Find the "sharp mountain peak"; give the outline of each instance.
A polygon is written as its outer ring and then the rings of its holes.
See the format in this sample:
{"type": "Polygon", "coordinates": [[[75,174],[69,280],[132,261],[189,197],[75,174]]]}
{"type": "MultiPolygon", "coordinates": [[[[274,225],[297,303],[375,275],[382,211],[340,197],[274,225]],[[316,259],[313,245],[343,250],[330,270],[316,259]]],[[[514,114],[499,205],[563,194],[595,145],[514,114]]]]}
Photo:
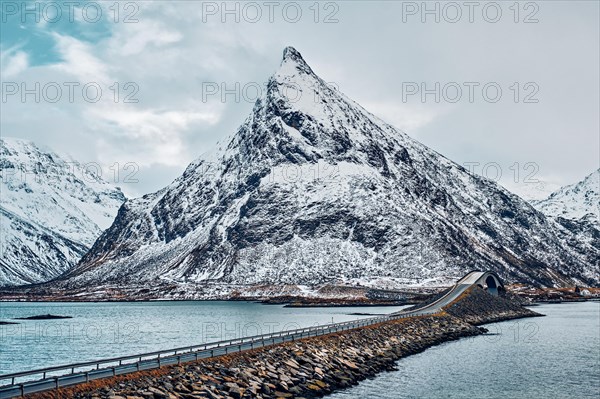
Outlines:
{"type": "MultiPolygon", "coordinates": [[[[62,283],[71,288],[109,284],[143,285],[149,282],[224,284],[228,287],[251,284],[316,284],[334,282],[394,287],[450,282],[473,269],[493,270],[509,281],[530,281],[545,285],[598,281],[592,264],[600,255],[591,245],[571,246],[569,232],[558,233],[555,226],[531,205],[488,180],[476,176],[373,115],[319,78],[294,48],[285,48],[281,66],[269,81],[267,94],[257,101],[249,117],[232,136],[224,152],[213,158],[216,171],[199,159],[170,185],[154,194],[125,202],[114,221],[62,283]]],[[[214,289],[194,287],[193,297],[213,296],[214,289]]]]}
{"type": "Polygon", "coordinates": [[[293,47],[288,45],[283,51],[283,55],[282,60],[280,65],[282,66],[287,63],[291,63],[296,64],[299,69],[308,73],[312,73],[310,66],[306,62],[302,56],[300,52],[293,47]]]}

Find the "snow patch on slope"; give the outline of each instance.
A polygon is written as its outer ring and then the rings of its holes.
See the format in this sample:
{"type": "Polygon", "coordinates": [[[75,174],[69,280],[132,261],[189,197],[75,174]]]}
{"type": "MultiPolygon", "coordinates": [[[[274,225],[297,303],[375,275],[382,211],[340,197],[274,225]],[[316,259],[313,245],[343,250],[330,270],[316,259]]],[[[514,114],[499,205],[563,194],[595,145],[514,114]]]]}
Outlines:
{"type": "Polygon", "coordinates": [[[94,174],[92,169],[88,168],[68,156],[63,156],[37,146],[32,142],[20,139],[3,137],[0,141],[0,222],[0,250],[2,254],[0,278],[0,286],[42,282],[55,277],[74,265],[106,228],[111,225],[119,207],[126,200],[121,191],[94,174]]]}
{"type": "Polygon", "coordinates": [[[269,80],[266,92],[226,146],[193,162],[179,178],[158,193],[128,201],[111,226],[61,284],[68,288],[120,284],[125,286],[163,281],[182,286],[289,284],[309,286],[322,283],[359,281],[391,287],[397,284],[420,286],[455,280],[473,269],[493,270],[509,281],[527,281],[544,285],[587,284],[599,281],[593,264],[599,250],[587,244],[580,247],[571,230],[563,230],[528,203],[488,179],[480,178],[377,118],[315,75],[296,50],[287,48],[280,69],[269,80]]]}
{"type": "Polygon", "coordinates": [[[554,217],[560,217],[570,219],[574,219],[591,218],[597,222],[600,221],[600,169],[599,169],[587,176],[582,181],[562,187],[553,193],[546,199],[532,202],[535,207],[546,215],[554,217]]]}

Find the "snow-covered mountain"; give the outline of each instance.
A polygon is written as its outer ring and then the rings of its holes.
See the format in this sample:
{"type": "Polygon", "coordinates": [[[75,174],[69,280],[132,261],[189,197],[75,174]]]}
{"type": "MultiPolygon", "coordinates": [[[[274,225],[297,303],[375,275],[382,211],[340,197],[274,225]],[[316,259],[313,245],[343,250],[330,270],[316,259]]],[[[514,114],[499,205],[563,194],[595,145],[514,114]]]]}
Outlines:
{"type": "Polygon", "coordinates": [[[119,207],[126,200],[122,192],[94,174],[95,168],[88,168],[74,160],[37,146],[32,142],[19,139],[2,137],[0,144],[0,286],[17,285],[42,282],[56,277],[75,265],[105,229],[111,225],[119,207]]]}
{"type": "MultiPolygon", "coordinates": [[[[585,177],[581,182],[563,187],[552,193],[548,198],[538,201],[531,201],[534,206],[557,224],[558,228],[558,234],[573,247],[578,248],[579,253],[595,254],[590,248],[600,248],[600,169],[585,177]]],[[[595,265],[596,274],[600,274],[600,268],[598,264],[598,258],[596,258],[595,265]]]]}
{"type": "Polygon", "coordinates": [[[574,184],[565,186],[554,192],[548,198],[537,201],[531,201],[536,208],[548,216],[557,217],[561,217],[567,219],[578,220],[584,218],[597,221],[596,222],[600,221],[600,168],[586,177],[581,181],[574,184]]]}
{"type": "Polygon", "coordinates": [[[60,285],[68,288],[95,287],[103,285],[140,286],[163,283],[184,287],[192,285],[315,284],[331,282],[360,283],[370,285],[422,285],[452,282],[472,269],[494,270],[510,281],[527,281],[545,285],[578,284],[599,284],[595,261],[600,258],[598,248],[572,246],[567,230],[559,234],[558,225],[517,196],[485,178],[478,177],[374,116],[318,77],[294,48],[286,48],[280,68],[269,80],[267,89],[237,132],[211,154],[192,163],[172,184],[158,192],[125,202],[112,225],[107,229],[60,285]]]}

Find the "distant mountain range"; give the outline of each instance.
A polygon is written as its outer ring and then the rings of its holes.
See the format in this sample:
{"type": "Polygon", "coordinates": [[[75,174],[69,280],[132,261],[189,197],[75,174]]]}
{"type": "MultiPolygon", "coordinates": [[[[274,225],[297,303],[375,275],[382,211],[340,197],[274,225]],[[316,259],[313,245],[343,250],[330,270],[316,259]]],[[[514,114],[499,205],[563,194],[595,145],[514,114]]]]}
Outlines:
{"type": "Polygon", "coordinates": [[[600,275],[600,258],[595,255],[594,249],[600,249],[600,169],[585,177],[581,182],[565,186],[554,192],[546,199],[539,201],[532,201],[533,205],[556,223],[558,227],[557,231],[560,236],[580,253],[589,254],[597,258],[589,257],[590,261],[597,276],[600,275]]]}
{"type": "Polygon", "coordinates": [[[531,201],[536,208],[548,216],[576,220],[587,219],[598,223],[600,220],[600,168],[579,182],[574,184],[565,186],[554,192],[546,199],[535,201],[531,201]]]}
{"type": "Polygon", "coordinates": [[[104,230],[112,224],[118,209],[126,199],[122,192],[93,174],[94,168],[86,169],[82,164],[68,157],[59,155],[50,150],[40,148],[30,141],[3,137],[0,144],[0,286],[18,285],[43,282],[56,277],[73,267],[88,250],[104,230]]]}
{"type": "Polygon", "coordinates": [[[580,242],[581,235],[535,209],[532,205],[489,180],[473,174],[371,114],[317,76],[295,48],[286,48],[280,68],[269,80],[267,90],[236,133],[210,155],[196,160],[170,185],[157,192],[124,202],[115,220],[76,266],[51,285],[63,289],[95,289],[99,287],[155,287],[164,284],[203,295],[200,291],[225,294],[234,290],[262,285],[313,285],[329,283],[356,284],[381,287],[446,284],[474,269],[494,270],[507,280],[546,285],[599,285],[597,269],[600,252],[591,240],[580,242]]]}
{"type": "Polygon", "coordinates": [[[174,298],[228,297],[251,292],[271,295],[297,293],[309,286],[336,284],[388,288],[450,284],[472,269],[494,270],[507,280],[550,286],[599,285],[600,233],[598,228],[599,170],[578,183],[561,188],[547,199],[529,203],[487,179],[475,175],[379,119],[318,77],[295,49],[286,47],[280,68],[268,81],[268,88],[240,129],[210,154],[195,161],[172,184],[155,193],[127,201],[121,191],[86,170],[83,164],[23,140],[2,138],[1,145],[0,286],[19,285],[54,280],[39,287],[62,292],[100,292],[123,288],[129,293],[155,291],[153,296],[160,296],[166,288],[174,298]]]}

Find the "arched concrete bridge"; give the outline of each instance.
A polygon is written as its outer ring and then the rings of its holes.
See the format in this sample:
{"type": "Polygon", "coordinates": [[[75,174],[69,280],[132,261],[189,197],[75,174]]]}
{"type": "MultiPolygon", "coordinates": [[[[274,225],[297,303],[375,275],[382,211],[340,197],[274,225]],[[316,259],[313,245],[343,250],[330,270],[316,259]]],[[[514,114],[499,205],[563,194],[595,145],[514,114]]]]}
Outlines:
{"type": "Polygon", "coordinates": [[[505,291],[504,285],[499,277],[496,273],[492,272],[472,271],[462,278],[441,297],[429,304],[424,305],[420,307],[414,308],[406,312],[398,312],[394,314],[403,314],[407,313],[414,314],[432,314],[441,311],[443,307],[447,306],[459,297],[464,292],[469,288],[476,285],[486,290],[491,294],[496,296],[505,291]]]}
{"type": "Polygon", "coordinates": [[[487,290],[492,295],[496,296],[505,291],[504,285],[497,274],[492,272],[477,272],[479,271],[469,273],[471,279],[475,279],[475,283],[481,287],[487,290]]]}
{"type": "Polygon", "coordinates": [[[207,343],[187,347],[123,357],[81,363],[8,374],[0,375],[0,399],[14,398],[27,394],[52,390],[61,387],[71,386],[103,378],[132,373],[138,371],[155,369],[164,366],[215,357],[235,352],[241,352],[304,338],[318,336],[358,328],[383,322],[423,315],[438,313],[446,306],[455,300],[470,287],[477,285],[485,289],[493,295],[497,295],[505,289],[498,275],[492,272],[472,271],[462,278],[442,296],[434,302],[409,310],[371,318],[288,331],[276,332],[260,336],[246,337],[226,341],[207,343]],[[1,386],[9,381],[8,385],[1,386]]]}

